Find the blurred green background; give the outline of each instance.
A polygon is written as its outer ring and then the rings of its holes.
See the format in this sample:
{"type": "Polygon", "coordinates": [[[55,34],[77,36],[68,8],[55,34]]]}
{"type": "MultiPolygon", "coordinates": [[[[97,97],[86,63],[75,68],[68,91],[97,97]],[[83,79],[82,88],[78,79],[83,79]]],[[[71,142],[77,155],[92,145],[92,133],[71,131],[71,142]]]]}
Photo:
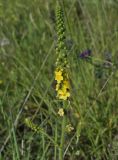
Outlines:
{"type": "MultiPolygon", "coordinates": [[[[59,146],[62,132],[61,123],[62,119],[57,113],[61,105],[56,99],[54,76],[56,57],[55,50],[57,38],[55,24],[55,18],[56,0],[0,0],[0,160],[59,160],[59,147],[50,141],[48,136],[54,140],[59,146]],[[45,133],[36,134],[24,124],[24,119],[28,117],[33,118],[34,122],[44,129],[45,133]]],[[[70,79],[72,88],[71,93],[70,106],[65,109],[68,123],[71,123],[75,130],[70,133],[65,133],[65,140],[63,154],[63,160],[118,160],[118,72],[118,0],[60,0],[61,5],[64,12],[66,31],[66,42],[68,50],[68,58],[70,66],[70,79]],[[89,59],[80,59],[80,54],[89,48],[92,53],[89,59]]]]}

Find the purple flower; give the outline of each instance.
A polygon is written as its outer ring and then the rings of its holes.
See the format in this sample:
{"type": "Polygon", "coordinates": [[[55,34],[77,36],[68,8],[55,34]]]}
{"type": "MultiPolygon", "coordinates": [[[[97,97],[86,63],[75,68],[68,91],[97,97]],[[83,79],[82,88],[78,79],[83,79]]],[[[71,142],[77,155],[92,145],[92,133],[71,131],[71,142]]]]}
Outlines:
{"type": "Polygon", "coordinates": [[[91,50],[89,49],[87,50],[86,50],[81,53],[80,53],[79,57],[83,59],[85,58],[89,58],[87,57],[91,56],[91,50]]]}

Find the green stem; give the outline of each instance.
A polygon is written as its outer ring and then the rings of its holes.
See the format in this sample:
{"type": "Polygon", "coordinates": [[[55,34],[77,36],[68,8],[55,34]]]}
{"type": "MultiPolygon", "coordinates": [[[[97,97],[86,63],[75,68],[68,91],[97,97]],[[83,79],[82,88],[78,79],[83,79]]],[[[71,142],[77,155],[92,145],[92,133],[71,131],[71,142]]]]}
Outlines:
{"type": "Polygon", "coordinates": [[[66,118],[67,117],[63,116],[62,125],[61,139],[60,143],[59,156],[59,160],[63,160],[64,144],[65,136],[65,130],[66,118]]]}
{"type": "MultiPolygon", "coordinates": [[[[55,131],[55,143],[57,143],[58,137],[58,130],[57,132],[58,128],[57,130],[57,124],[56,122],[55,131]]],[[[54,152],[54,160],[58,159],[57,158],[57,145],[55,145],[54,152]]]]}

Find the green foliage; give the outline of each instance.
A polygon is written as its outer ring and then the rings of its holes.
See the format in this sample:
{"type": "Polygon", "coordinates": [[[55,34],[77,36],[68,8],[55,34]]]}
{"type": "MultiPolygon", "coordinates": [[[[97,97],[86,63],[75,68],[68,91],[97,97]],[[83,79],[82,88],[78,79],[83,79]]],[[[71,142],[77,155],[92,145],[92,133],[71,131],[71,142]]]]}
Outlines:
{"type": "Polygon", "coordinates": [[[80,159],[87,160],[118,160],[118,142],[118,109],[117,105],[118,101],[118,57],[117,53],[118,49],[118,27],[117,13],[118,9],[117,2],[112,0],[106,0],[102,1],[98,0],[70,1],[59,0],[63,13],[59,7],[55,18],[56,1],[38,0],[31,1],[15,0],[0,0],[0,84],[0,159],[3,160],[46,160],[59,159],[59,151],[63,148],[62,156],[64,160],[76,160],[80,159]],[[65,123],[64,119],[57,114],[60,107],[63,107],[62,102],[56,100],[54,78],[55,62],[59,52],[67,55],[70,66],[69,71],[71,86],[71,94],[70,103],[65,103],[64,109],[66,120],[66,124],[71,124],[74,129],[69,133],[66,132],[65,123]],[[23,120],[28,117],[33,120],[29,124],[35,128],[34,124],[40,126],[38,134],[34,134],[33,130],[27,127],[23,120]],[[80,59],[80,53],[88,49],[92,49],[92,54],[89,59],[80,59]],[[56,43],[55,36],[57,31],[54,25],[58,26],[57,44],[58,42],[57,56],[55,53],[56,43]],[[54,23],[57,16],[57,24],[54,23]]]}

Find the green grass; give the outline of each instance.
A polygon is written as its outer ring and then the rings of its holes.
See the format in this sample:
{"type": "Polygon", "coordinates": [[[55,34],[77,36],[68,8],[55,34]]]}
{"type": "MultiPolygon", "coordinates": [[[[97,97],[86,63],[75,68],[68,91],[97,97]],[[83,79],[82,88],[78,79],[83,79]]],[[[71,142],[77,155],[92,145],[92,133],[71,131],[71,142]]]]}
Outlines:
{"type": "Polygon", "coordinates": [[[0,81],[3,81],[0,84],[0,160],[75,160],[118,160],[118,83],[118,22],[117,18],[118,2],[114,0],[86,0],[60,1],[64,11],[66,30],[66,36],[68,51],[68,56],[70,67],[69,71],[71,84],[71,93],[70,104],[65,104],[65,115],[63,119],[57,114],[58,110],[62,105],[56,98],[54,79],[54,74],[56,58],[55,50],[56,44],[55,13],[56,5],[56,1],[38,0],[31,1],[15,0],[0,0],[0,81]],[[35,133],[25,125],[24,121],[27,117],[31,118],[35,124],[39,125],[44,130],[38,134],[35,133]],[[92,50],[92,57],[88,60],[80,59],[79,54],[88,48],[92,50]],[[68,124],[72,124],[75,130],[68,134],[64,127],[68,124]],[[108,58],[106,58],[105,53],[111,53],[111,58],[109,67],[105,67],[104,63],[108,63],[108,58]]]}

